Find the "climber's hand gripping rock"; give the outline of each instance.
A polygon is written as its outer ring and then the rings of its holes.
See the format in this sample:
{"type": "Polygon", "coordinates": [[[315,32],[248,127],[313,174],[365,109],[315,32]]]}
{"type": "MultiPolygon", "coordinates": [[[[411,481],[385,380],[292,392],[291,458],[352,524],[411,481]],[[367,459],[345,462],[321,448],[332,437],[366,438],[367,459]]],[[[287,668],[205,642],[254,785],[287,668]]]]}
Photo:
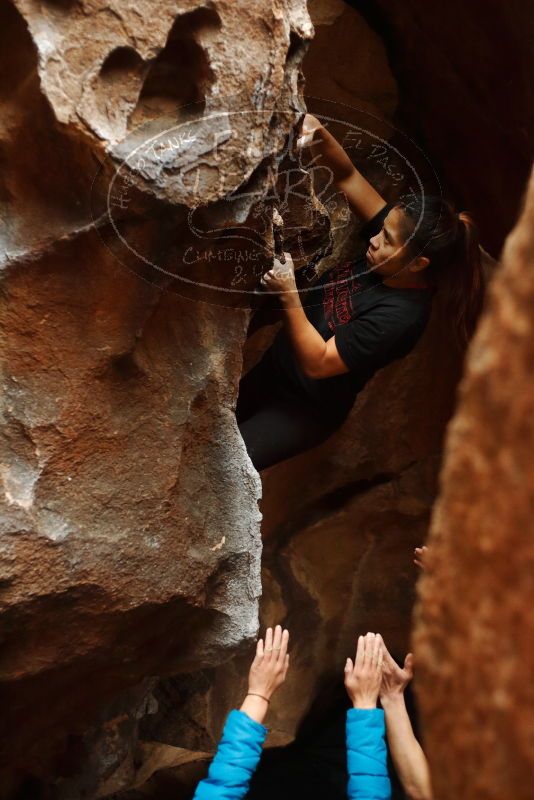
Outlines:
{"type": "Polygon", "coordinates": [[[295,279],[295,268],[291,253],[284,251],[285,262],[283,263],[275,257],[273,266],[269,271],[264,274],[260,281],[263,288],[271,292],[280,294],[281,296],[295,294],[298,292],[295,279]]]}

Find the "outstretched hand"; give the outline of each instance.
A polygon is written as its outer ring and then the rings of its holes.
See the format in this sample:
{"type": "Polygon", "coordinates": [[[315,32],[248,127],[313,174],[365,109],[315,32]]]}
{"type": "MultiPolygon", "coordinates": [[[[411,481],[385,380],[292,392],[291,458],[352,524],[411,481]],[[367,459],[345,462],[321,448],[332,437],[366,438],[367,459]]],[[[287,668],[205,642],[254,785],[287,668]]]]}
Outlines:
{"type": "Polygon", "coordinates": [[[381,703],[396,695],[402,695],[406,687],[413,677],[413,654],[409,652],[406,656],[403,668],[398,665],[389,652],[380,634],[378,634],[383,654],[383,662],[382,679],[380,689],[380,697],[381,703]]]}
{"type": "Polygon", "coordinates": [[[289,630],[283,630],[278,624],[275,629],[268,628],[264,640],[260,639],[257,644],[255,657],[252,663],[249,674],[249,691],[262,694],[269,700],[276,689],[284,682],[289,664],[289,656],[287,652],[289,637],[289,630]]]}
{"type": "Polygon", "coordinates": [[[381,645],[381,637],[371,632],[364,636],[359,636],[354,664],[349,657],[346,662],[344,673],[345,687],[353,704],[354,708],[369,709],[376,707],[382,676],[382,669],[383,657],[381,645]]]}
{"type": "Polygon", "coordinates": [[[275,691],[285,680],[289,664],[289,655],[287,651],[289,639],[289,633],[287,629],[282,630],[281,626],[277,625],[275,629],[267,628],[264,640],[260,639],[257,644],[256,653],[249,672],[247,695],[240,709],[245,712],[253,719],[261,723],[265,717],[270,699],[275,691]]]}

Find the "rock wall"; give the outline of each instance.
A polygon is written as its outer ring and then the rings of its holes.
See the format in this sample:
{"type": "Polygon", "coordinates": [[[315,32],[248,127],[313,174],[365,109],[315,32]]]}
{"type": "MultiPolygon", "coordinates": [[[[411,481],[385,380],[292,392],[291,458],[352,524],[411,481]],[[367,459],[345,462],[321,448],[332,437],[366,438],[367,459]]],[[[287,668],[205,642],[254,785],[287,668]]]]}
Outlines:
{"type": "MultiPolygon", "coordinates": [[[[304,108],[303,89],[317,114],[333,101],[375,117],[374,133],[387,137],[388,121],[406,120],[454,196],[477,213],[486,245],[496,253],[513,220],[526,170],[523,132],[514,137],[498,121],[499,108],[518,122],[524,110],[522,77],[501,105],[508,84],[503,65],[523,12],[497,12],[506,32],[505,49],[486,19],[474,33],[474,9],[456,6],[449,23],[414,4],[410,15],[395,4],[366,4],[366,16],[384,32],[389,49],[359,13],[338,0],[309,0],[315,33],[302,0],[159,4],[102,3],[83,0],[0,0],[0,116],[2,300],[2,516],[0,605],[3,642],[0,679],[10,698],[3,708],[2,798],[189,797],[213,749],[228,709],[240,700],[259,608],[261,625],[284,621],[292,630],[292,673],[272,706],[270,745],[290,742],[319,685],[335,681],[358,633],[378,628],[399,657],[408,646],[416,577],[411,550],[425,539],[437,488],[445,427],[453,411],[463,355],[454,351],[439,311],[413,354],[374,377],[341,430],[325,445],[263,473],[261,484],[245,453],[233,413],[240,370],[257,360],[274,331],[266,326],[247,339],[251,288],[272,256],[276,174],[289,166],[291,131],[304,108]],[[242,278],[250,241],[263,253],[257,265],[242,278]],[[471,48],[479,33],[492,68],[479,75],[481,54],[471,48]],[[474,121],[486,120],[483,148],[474,121]],[[260,587],[260,521],[264,544],[260,587]],[[463,20],[468,36],[456,42],[463,20]],[[414,67],[423,52],[425,69],[414,67]]],[[[461,650],[444,646],[441,619],[451,612],[440,584],[431,575],[423,588],[422,690],[432,764],[441,796],[452,758],[436,738],[454,725],[440,704],[461,650]],[[430,697],[434,678],[443,689],[430,697]]],[[[330,241],[323,269],[351,251],[357,226],[337,228],[343,209],[314,196],[307,176],[303,204],[285,209],[307,244],[330,241]]],[[[453,752],[482,754],[470,719],[453,752]]],[[[504,691],[492,705],[480,703],[489,728],[510,700],[504,691]]],[[[387,177],[366,161],[363,167],[382,190],[387,177]]],[[[286,225],[286,245],[304,244],[286,225]]],[[[494,342],[479,362],[487,367],[496,352],[494,342]]],[[[500,311],[511,327],[510,304],[500,311]]],[[[523,77],[521,49],[514,62],[523,77]]],[[[476,644],[486,628],[473,627],[476,644]]]]}
{"type": "Polygon", "coordinates": [[[439,500],[435,509],[431,531],[429,572],[421,582],[414,644],[419,666],[419,688],[436,799],[455,797],[461,800],[529,799],[534,763],[533,719],[534,693],[531,677],[534,664],[534,538],[534,468],[531,460],[534,444],[534,391],[532,386],[534,295],[534,176],[519,223],[506,241],[501,265],[492,284],[487,311],[470,349],[460,389],[458,409],[449,429],[439,500]]]}
{"type": "MultiPolygon", "coordinates": [[[[0,140],[2,224],[1,581],[2,650],[0,680],[9,697],[2,710],[2,791],[5,796],[36,796],[40,779],[55,797],[92,796],[121,763],[122,781],[128,784],[128,747],[139,718],[150,709],[151,676],[217,664],[255,637],[260,586],[260,482],[248,459],[233,414],[249,311],[234,300],[192,304],[163,256],[168,250],[181,251],[194,240],[190,212],[210,206],[221,227],[243,225],[255,201],[267,193],[280,151],[303,109],[298,65],[313,30],[304,2],[199,3],[141,3],[1,1],[0,6],[0,140]],[[170,124],[196,126],[181,148],[145,146],[170,124]],[[118,175],[131,194],[110,192],[118,175]],[[129,158],[142,141],[144,159],[129,158]],[[216,203],[233,192],[233,205],[216,203]]],[[[224,289],[232,275],[221,270],[216,278],[224,289]]],[[[272,236],[271,225],[259,230],[260,242],[272,236]]]]}

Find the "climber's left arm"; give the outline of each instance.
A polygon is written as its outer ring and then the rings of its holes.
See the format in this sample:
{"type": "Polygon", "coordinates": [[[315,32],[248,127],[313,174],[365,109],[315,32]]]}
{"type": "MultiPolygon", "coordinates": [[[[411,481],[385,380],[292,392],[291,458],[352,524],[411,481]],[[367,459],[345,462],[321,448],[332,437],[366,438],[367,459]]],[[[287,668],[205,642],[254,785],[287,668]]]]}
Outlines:
{"type": "Polygon", "coordinates": [[[284,252],[285,260],[284,265],[276,259],[273,268],[264,275],[261,282],[265,288],[278,294],[281,304],[284,324],[293,347],[299,364],[305,375],[315,379],[324,378],[345,373],[349,371],[347,366],[340,356],[333,336],[326,342],[308,319],[303,308],[295,281],[294,265],[290,253],[284,252]]]}

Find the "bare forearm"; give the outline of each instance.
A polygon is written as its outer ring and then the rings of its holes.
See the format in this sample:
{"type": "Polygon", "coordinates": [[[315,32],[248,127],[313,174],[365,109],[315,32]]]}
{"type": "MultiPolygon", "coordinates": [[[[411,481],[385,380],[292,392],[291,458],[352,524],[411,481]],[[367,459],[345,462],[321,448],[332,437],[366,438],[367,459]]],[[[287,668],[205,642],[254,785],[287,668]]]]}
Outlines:
{"type": "Polygon", "coordinates": [[[340,143],[334,137],[315,117],[311,117],[309,124],[314,131],[310,146],[314,164],[331,170],[333,183],[339,191],[343,192],[351,209],[365,220],[369,220],[377,214],[385,205],[385,200],[373,187],[354,165],[340,143]]]}
{"type": "Polygon", "coordinates": [[[241,706],[240,710],[248,715],[252,719],[258,723],[262,724],[267,713],[268,708],[268,704],[267,700],[256,695],[249,695],[247,694],[241,706]]]}
{"type": "Polygon", "coordinates": [[[308,319],[302,306],[298,293],[292,293],[291,297],[284,299],[282,304],[284,325],[299,364],[305,374],[312,377],[325,355],[326,349],[326,343],[321,335],[314,327],[308,319]]]}
{"type": "Polygon", "coordinates": [[[413,732],[412,726],[407,712],[403,694],[399,693],[388,697],[380,698],[385,713],[387,737],[392,759],[403,786],[410,800],[431,800],[432,796],[428,764],[422,749],[413,732]]]}
{"type": "Polygon", "coordinates": [[[332,172],[334,183],[340,182],[351,175],[355,169],[352,162],[340,143],[335,138],[316,118],[312,118],[315,130],[310,150],[314,160],[314,164],[321,166],[328,167],[332,172]]]}

